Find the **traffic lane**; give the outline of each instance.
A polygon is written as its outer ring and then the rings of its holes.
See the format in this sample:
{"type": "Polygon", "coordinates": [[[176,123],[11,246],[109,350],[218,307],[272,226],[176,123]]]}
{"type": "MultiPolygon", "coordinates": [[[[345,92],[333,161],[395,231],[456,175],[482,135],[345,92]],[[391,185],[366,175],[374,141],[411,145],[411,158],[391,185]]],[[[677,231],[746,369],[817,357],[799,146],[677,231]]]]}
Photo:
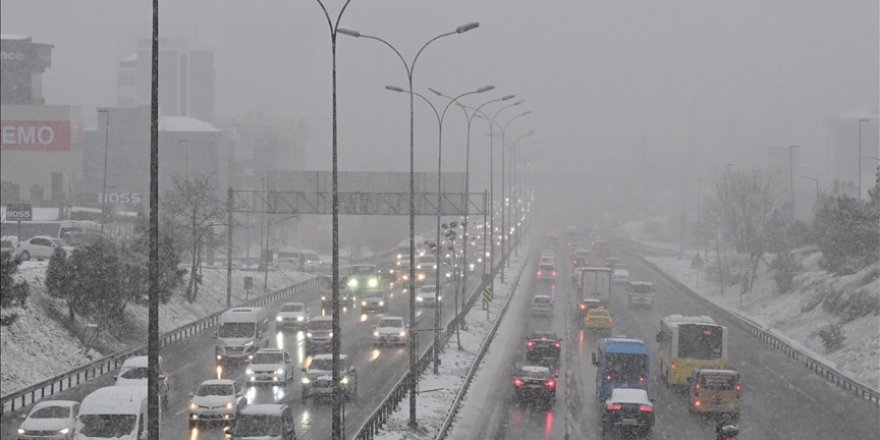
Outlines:
{"type": "MultiPolygon", "coordinates": [[[[565,373],[568,367],[567,353],[563,352],[558,364],[550,368],[558,376],[556,398],[549,408],[523,402],[517,402],[510,391],[508,391],[508,411],[507,420],[503,428],[504,438],[512,440],[522,440],[541,439],[548,440],[565,438],[566,408],[566,395],[570,392],[565,373]]],[[[520,317],[525,321],[526,325],[520,327],[523,331],[517,338],[521,343],[517,345],[514,355],[514,367],[509,375],[501,377],[503,383],[499,383],[497,387],[511,389],[511,380],[519,366],[535,364],[527,360],[526,353],[525,339],[531,331],[552,331],[561,336],[565,345],[567,325],[565,317],[570,313],[565,305],[571,301],[562,295],[563,291],[555,283],[537,282],[531,286],[532,295],[521,295],[526,305],[524,316],[520,317]],[[534,316],[529,313],[528,302],[534,294],[550,294],[556,302],[551,317],[534,316]]]]}
{"type": "MultiPolygon", "coordinates": [[[[730,365],[740,371],[744,388],[740,424],[744,438],[780,438],[784,439],[823,438],[875,438],[880,429],[880,420],[876,408],[829,382],[734,325],[728,328],[730,365]]],[[[652,353],[657,353],[658,348],[654,338],[661,318],[674,313],[709,314],[707,310],[695,304],[686,293],[680,292],[649,268],[635,260],[630,262],[637,279],[645,279],[658,285],[658,295],[654,310],[644,311],[648,317],[624,321],[625,325],[639,328],[652,353]]],[[[665,386],[657,384],[653,389],[660,393],[669,392],[670,406],[676,416],[687,417],[686,393],[667,390],[665,386]]],[[[699,417],[690,417],[703,420],[702,427],[711,428],[711,422],[699,417]]],[[[656,365],[656,354],[651,361],[656,365]]]]}

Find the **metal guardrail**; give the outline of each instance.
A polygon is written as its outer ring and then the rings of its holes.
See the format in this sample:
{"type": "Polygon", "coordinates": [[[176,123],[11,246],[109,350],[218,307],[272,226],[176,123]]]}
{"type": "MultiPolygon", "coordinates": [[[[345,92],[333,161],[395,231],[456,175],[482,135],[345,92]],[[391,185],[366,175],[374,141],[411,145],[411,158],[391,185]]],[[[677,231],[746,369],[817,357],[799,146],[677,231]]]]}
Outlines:
{"type": "MultiPolygon", "coordinates": [[[[143,344],[108,356],[28,387],[6,395],[0,398],[0,417],[8,412],[14,412],[42,399],[107,374],[119,368],[125,360],[131,357],[146,354],[147,344],[143,344]]],[[[219,317],[225,310],[164,333],[160,338],[160,348],[176,343],[217,325],[219,317]]],[[[291,296],[297,295],[304,291],[316,289],[319,285],[319,280],[313,278],[246,302],[236,307],[263,306],[291,296]]]]}
{"type": "MultiPolygon", "coordinates": [[[[372,440],[379,432],[381,428],[398,407],[400,403],[408,393],[410,374],[408,370],[394,386],[377,407],[359,428],[351,439],[356,440],[372,440]]],[[[430,365],[433,359],[433,354],[435,349],[443,350],[446,346],[457,325],[469,313],[472,306],[481,296],[481,292],[485,287],[485,283],[481,281],[464,303],[458,315],[449,321],[446,326],[446,330],[438,340],[438,346],[430,345],[419,356],[416,367],[419,375],[430,365]]],[[[507,254],[496,265],[496,271],[505,263],[513,250],[519,243],[511,247],[507,254]]],[[[494,335],[500,316],[490,334],[494,335]]],[[[482,354],[475,360],[475,364],[481,360],[482,354]]],[[[484,353],[483,346],[480,353],[484,353]]],[[[504,309],[508,306],[506,302],[504,309]]]]}
{"type": "Polygon", "coordinates": [[[460,407],[461,401],[467,392],[472,381],[489,347],[494,339],[496,333],[513,297],[522,275],[527,265],[523,264],[512,286],[509,294],[497,318],[485,340],[479,349],[473,362],[469,368],[461,387],[456,395],[435,439],[440,440],[444,439],[456,416],[460,407]]]}
{"type": "Polygon", "coordinates": [[[631,253],[643,263],[652,269],[667,281],[688,294],[724,322],[735,325],[801,364],[838,386],[877,406],[880,406],[880,391],[862,383],[822,361],[795,347],[783,339],[764,329],[754,322],[735,312],[726,309],[697,293],[649,261],[634,252],[644,250],[646,246],[639,244],[625,246],[625,250],[631,253]]]}

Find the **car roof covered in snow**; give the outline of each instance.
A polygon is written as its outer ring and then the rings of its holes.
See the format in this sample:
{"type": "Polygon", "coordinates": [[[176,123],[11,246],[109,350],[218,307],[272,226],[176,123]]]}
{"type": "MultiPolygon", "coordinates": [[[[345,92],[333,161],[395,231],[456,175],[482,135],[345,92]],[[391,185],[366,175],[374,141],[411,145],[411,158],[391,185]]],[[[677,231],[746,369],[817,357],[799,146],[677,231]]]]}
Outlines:
{"type": "Polygon", "coordinates": [[[84,398],[80,410],[79,414],[135,414],[139,412],[144,404],[147,397],[147,385],[115,385],[97,389],[84,398]]]}

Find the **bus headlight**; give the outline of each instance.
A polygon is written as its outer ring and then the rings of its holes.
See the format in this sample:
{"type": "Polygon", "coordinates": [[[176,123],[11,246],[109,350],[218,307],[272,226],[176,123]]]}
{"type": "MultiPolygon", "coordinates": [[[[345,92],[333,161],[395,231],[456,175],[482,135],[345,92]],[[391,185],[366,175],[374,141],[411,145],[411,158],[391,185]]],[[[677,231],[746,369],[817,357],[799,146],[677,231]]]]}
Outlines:
{"type": "Polygon", "coordinates": [[[348,287],[353,289],[358,287],[358,280],[356,279],[350,279],[347,283],[347,285],[348,287]]]}
{"type": "Polygon", "coordinates": [[[368,281],[368,287],[373,288],[379,287],[378,286],[379,284],[378,279],[374,278],[370,278],[368,281]]]}

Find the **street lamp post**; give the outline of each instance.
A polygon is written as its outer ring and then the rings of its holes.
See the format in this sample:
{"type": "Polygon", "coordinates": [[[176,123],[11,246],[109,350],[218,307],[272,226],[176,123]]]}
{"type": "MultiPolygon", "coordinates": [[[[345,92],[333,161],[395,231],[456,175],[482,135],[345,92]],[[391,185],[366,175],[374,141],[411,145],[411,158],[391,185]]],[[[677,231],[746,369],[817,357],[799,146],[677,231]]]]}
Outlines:
{"type": "MultiPolygon", "coordinates": [[[[428,89],[439,96],[449,99],[457,104],[463,111],[467,122],[465,180],[465,194],[469,194],[469,178],[470,138],[472,123],[479,110],[488,105],[497,102],[513,99],[516,95],[507,95],[503,97],[490,100],[476,107],[472,113],[468,114],[466,107],[450,97],[445,95],[438,91],[433,89],[428,89]]],[[[462,258],[462,284],[466,290],[467,286],[467,275],[469,268],[467,261],[467,257],[468,253],[467,249],[470,238],[468,233],[469,219],[469,203],[465,204],[463,235],[462,258]]],[[[456,328],[457,341],[459,350],[461,349],[460,332],[460,323],[457,323],[456,328]]],[[[458,315],[459,304],[460,300],[459,289],[456,289],[456,315],[458,315]]],[[[483,258],[485,262],[486,257],[484,249],[483,258]]],[[[484,222],[484,238],[486,232],[484,222]]]]}
{"type": "Polygon", "coordinates": [[[800,147],[797,145],[790,145],[788,148],[789,157],[790,191],[791,217],[794,218],[795,216],[795,203],[794,184],[793,165],[793,161],[792,150],[800,147]]]}
{"type": "MultiPolygon", "coordinates": [[[[520,184],[517,180],[519,176],[517,172],[518,165],[517,162],[517,155],[516,144],[521,140],[534,134],[535,130],[530,130],[529,132],[519,137],[512,142],[510,146],[511,152],[511,178],[512,186],[511,190],[512,194],[511,198],[513,205],[513,209],[511,221],[511,225],[514,229],[516,236],[519,237],[521,232],[518,226],[520,222],[519,217],[519,210],[520,184]]],[[[518,256],[518,247],[514,247],[515,253],[518,256]]]]}
{"type": "Polygon", "coordinates": [[[105,138],[105,148],[103,162],[103,178],[101,198],[102,217],[100,229],[100,233],[104,233],[107,214],[107,183],[108,161],[109,140],[110,118],[109,109],[98,109],[98,114],[102,113],[106,115],[105,138]]]}
{"type": "Polygon", "coordinates": [[[862,196],[862,126],[861,124],[865,122],[870,122],[870,120],[865,118],[860,118],[858,121],[858,171],[856,177],[857,177],[858,199],[861,200],[862,196]]]}
{"type": "MultiPolygon", "coordinates": [[[[520,100],[502,107],[497,110],[489,122],[490,128],[490,201],[489,205],[491,210],[489,219],[491,234],[489,238],[490,242],[490,271],[492,278],[492,289],[494,292],[494,276],[495,268],[494,264],[496,255],[495,248],[495,232],[494,181],[494,139],[493,132],[497,117],[506,109],[519,105],[526,101],[520,100]]],[[[503,210],[504,202],[503,185],[502,188],[501,198],[502,212],[502,238],[504,234],[503,227],[503,210]]],[[[502,266],[500,274],[501,278],[500,281],[504,284],[504,271],[502,266]]],[[[504,179],[504,164],[502,160],[502,186],[504,179]]],[[[502,158],[504,157],[503,134],[502,136],[502,158]]],[[[503,255],[503,240],[502,242],[501,251],[503,255]]]]}
{"type": "MultiPolygon", "coordinates": [[[[356,38],[360,37],[374,40],[383,43],[397,54],[404,66],[408,78],[410,109],[410,212],[409,218],[410,228],[410,265],[409,298],[410,302],[409,313],[409,322],[412,327],[415,323],[415,205],[414,201],[415,195],[414,172],[414,102],[413,79],[414,67],[423,50],[433,42],[441,38],[464,33],[478,27],[479,23],[473,22],[458,26],[454,31],[441,34],[432,38],[422,45],[409,64],[402,55],[395,47],[385,40],[378,37],[364,34],[352,29],[338,28],[337,32],[356,38]]],[[[411,328],[409,340],[409,359],[410,363],[409,392],[409,425],[413,427],[417,426],[416,415],[416,383],[417,379],[416,356],[416,339],[417,331],[411,328]]]]}
{"type": "Polygon", "coordinates": [[[332,68],[332,162],[331,180],[332,200],[332,273],[331,285],[332,329],[336,337],[331,338],[332,366],[332,383],[333,381],[331,436],[332,440],[342,440],[343,436],[341,401],[338,391],[341,378],[339,373],[340,345],[341,334],[339,322],[339,249],[338,237],[339,215],[338,186],[338,159],[337,148],[338,144],[337,127],[337,86],[336,63],[336,41],[341,19],[351,0],[346,0],[334,21],[321,0],[316,0],[322,10],[327,21],[330,33],[332,68]]]}
{"type": "MultiPolygon", "coordinates": [[[[519,118],[531,114],[532,110],[528,110],[509,119],[502,129],[501,137],[502,141],[502,155],[501,168],[502,172],[501,187],[501,251],[502,255],[506,255],[506,251],[508,230],[506,228],[506,213],[510,213],[506,208],[509,197],[506,197],[505,187],[507,171],[505,163],[506,157],[505,151],[506,130],[513,121],[519,118]]],[[[501,282],[504,283],[505,265],[502,263],[500,275],[501,282]]],[[[509,264],[510,259],[507,259],[506,264],[509,264]]]]}
{"type": "MultiPolygon", "coordinates": [[[[438,122],[438,153],[437,200],[436,233],[435,250],[437,265],[436,271],[435,302],[434,344],[433,359],[433,370],[434,374],[439,374],[439,337],[441,322],[440,291],[440,281],[441,241],[440,236],[441,232],[442,200],[442,129],[446,113],[450,106],[460,98],[473,94],[482,93],[494,89],[493,85],[487,85],[476,90],[463,93],[450,100],[445,107],[442,113],[438,112],[436,107],[423,95],[418,93],[413,92],[414,95],[419,97],[427,103],[433,110],[438,122]]],[[[411,92],[395,86],[386,86],[387,90],[403,93],[411,92]]],[[[468,195],[465,193],[464,203],[468,204],[468,195]]]]}

